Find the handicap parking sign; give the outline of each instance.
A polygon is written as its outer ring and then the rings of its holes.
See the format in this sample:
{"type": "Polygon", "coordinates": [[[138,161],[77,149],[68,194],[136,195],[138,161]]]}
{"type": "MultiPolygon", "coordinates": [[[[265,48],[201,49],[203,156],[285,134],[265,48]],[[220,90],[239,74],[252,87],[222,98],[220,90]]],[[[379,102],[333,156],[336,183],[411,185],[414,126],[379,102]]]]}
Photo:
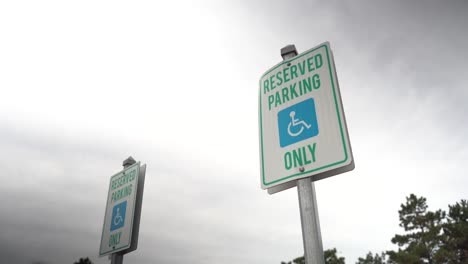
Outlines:
{"type": "Polygon", "coordinates": [[[125,201],[121,203],[114,206],[112,210],[111,224],[110,231],[112,231],[120,228],[124,226],[126,210],[127,205],[127,201],[125,201]]]}
{"type": "Polygon", "coordinates": [[[304,140],[318,135],[319,131],[317,121],[314,99],[310,98],[301,102],[284,109],[278,112],[278,124],[280,144],[281,147],[285,147],[304,140]]]}

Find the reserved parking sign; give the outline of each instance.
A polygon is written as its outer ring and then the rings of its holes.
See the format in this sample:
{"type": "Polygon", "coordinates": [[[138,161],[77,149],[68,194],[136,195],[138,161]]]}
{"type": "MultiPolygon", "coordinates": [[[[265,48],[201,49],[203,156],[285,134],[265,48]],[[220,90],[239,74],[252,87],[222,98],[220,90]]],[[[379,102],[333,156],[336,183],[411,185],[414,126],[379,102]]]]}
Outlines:
{"type": "Polygon", "coordinates": [[[259,126],[261,181],[262,188],[266,189],[302,178],[309,177],[316,180],[354,169],[354,165],[350,143],[332,54],[329,43],[326,42],[301,54],[288,60],[283,61],[266,72],[261,78],[259,84],[259,126]]]}

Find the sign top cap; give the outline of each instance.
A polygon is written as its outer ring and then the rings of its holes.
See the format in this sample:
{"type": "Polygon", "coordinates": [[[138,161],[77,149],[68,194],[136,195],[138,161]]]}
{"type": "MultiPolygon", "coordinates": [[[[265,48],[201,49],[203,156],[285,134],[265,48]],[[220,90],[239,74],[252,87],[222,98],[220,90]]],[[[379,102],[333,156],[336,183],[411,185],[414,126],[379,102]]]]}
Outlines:
{"type": "Polygon", "coordinates": [[[129,156],[129,158],[128,158],[125,160],[124,160],[122,165],[125,167],[125,166],[129,166],[134,164],[137,162],[132,158],[134,157],[129,156]]]}
{"type": "Polygon", "coordinates": [[[285,57],[290,54],[293,53],[294,53],[294,56],[297,56],[298,54],[297,50],[294,44],[291,44],[286,46],[281,49],[281,55],[283,59],[287,59],[285,57]]]}

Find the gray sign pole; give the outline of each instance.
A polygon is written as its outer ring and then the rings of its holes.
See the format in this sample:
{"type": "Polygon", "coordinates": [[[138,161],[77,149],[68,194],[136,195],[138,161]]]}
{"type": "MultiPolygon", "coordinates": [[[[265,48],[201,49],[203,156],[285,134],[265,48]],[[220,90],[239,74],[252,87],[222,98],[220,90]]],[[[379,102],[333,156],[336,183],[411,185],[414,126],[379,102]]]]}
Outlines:
{"type": "MultiPolygon", "coordinates": [[[[111,254],[110,258],[111,260],[111,264],[123,264],[123,259],[124,253],[122,252],[119,252],[111,254]]],[[[122,164],[124,168],[125,169],[132,165],[136,163],[136,162],[132,157],[128,157],[130,158],[125,159],[122,164]]]]}
{"type": "MultiPolygon", "coordinates": [[[[316,197],[314,184],[311,180],[311,178],[298,179],[297,183],[298,195],[301,219],[304,249],[305,263],[308,264],[325,264],[319,221],[316,197]]],[[[294,45],[289,45],[281,49],[281,55],[284,61],[299,55],[294,45]]]]}

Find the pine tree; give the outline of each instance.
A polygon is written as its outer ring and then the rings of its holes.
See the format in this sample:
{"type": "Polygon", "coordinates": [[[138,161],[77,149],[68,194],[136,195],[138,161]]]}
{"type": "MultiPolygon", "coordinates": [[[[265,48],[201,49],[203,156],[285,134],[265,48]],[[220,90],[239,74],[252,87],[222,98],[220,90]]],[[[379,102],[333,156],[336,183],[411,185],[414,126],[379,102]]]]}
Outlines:
{"type": "Polygon", "coordinates": [[[438,257],[437,253],[443,244],[445,238],[442,229],[445,216],[445,212],[441,210],[433,212],[427,210],[426,198],[422,197],[418,197],[413,194],[406,198],[406,203],[401,205],[399,212],[400,226],[404,228],[406,234],[400,235],[396,235],[392,238],[391,242],[398,245],[398,251],[387,251],[390,263],[415,264],[435,264],[438,257]]]}
{"type": "Polygon", "coordinates": [[[387,263],[386,261],[386,257],[385,253],[382,252],[379,256],[378,254],[373,255],[372,252],[369,252],[364,259],[360,257],[356,263],[357,264],[383,264],[387,263]]]}
{"type": "Polygon", "coordinates": [[[324,251],[325,263],[328,264],[345,264],[345,258],[343,257],[338,257],[336,248],[332,248],[334,249],[331,249],[324,251]]]}
{"type": "MultiPolygon", "coordinates": [[[[345,259],[344,257],[340,257],[337,255],[337,251],[336,248],[332,248],[334,249],[329,249],[324,251],[325,264],[345,264],[345,259]]],[[[281,264],[305,264],[305,260],[304,256],[300,256],[302,257],[298,257],[293,260],[288,262],[281,262],[281,264]]]]}
{"type": "MultiPolygon", "coordinates": [[[[449,205],[448,213],[442,210],[433,211],[429,211],[426,202],[426,198],[411,194],[406,200],[406,204],[401,204],[401,209],[398,211],[399,215],[400,225],[404,230],[405,234],[396,234],[390,241],[398,246],[398,250],[374,255],[370,252],[363,258],[359,258],[356,264],[468,264],[468,200],[462,200],[453,205],[449,205]]],[[[324,252],[325,260],[325,264],[344,264],[346,260],[342,257],[338,257],[336,249],[330,249],[324,252]]],[[[280,264],[304,264],[304,257],[300,257],[288,262],[283,262],[280,264]]]]}
{"type": "Polygon", "coordinates": [[[91,261],[88,257],[84,258],[80,258],[78,262],[74,262],[74,264],[93,264],[91,261]]]}
{"type": "Polygon", "coordinates": [[[447,219],[447,223],[444,225],[443,230],[446,237],[445,242],[441,249],[444,253],[444,263],[455,264],[461,263],[465,264],[468,263],[468,204],[467,200],[461,200],[461,202],[454,205],[449,205],[449,210],[447,219]]]}

